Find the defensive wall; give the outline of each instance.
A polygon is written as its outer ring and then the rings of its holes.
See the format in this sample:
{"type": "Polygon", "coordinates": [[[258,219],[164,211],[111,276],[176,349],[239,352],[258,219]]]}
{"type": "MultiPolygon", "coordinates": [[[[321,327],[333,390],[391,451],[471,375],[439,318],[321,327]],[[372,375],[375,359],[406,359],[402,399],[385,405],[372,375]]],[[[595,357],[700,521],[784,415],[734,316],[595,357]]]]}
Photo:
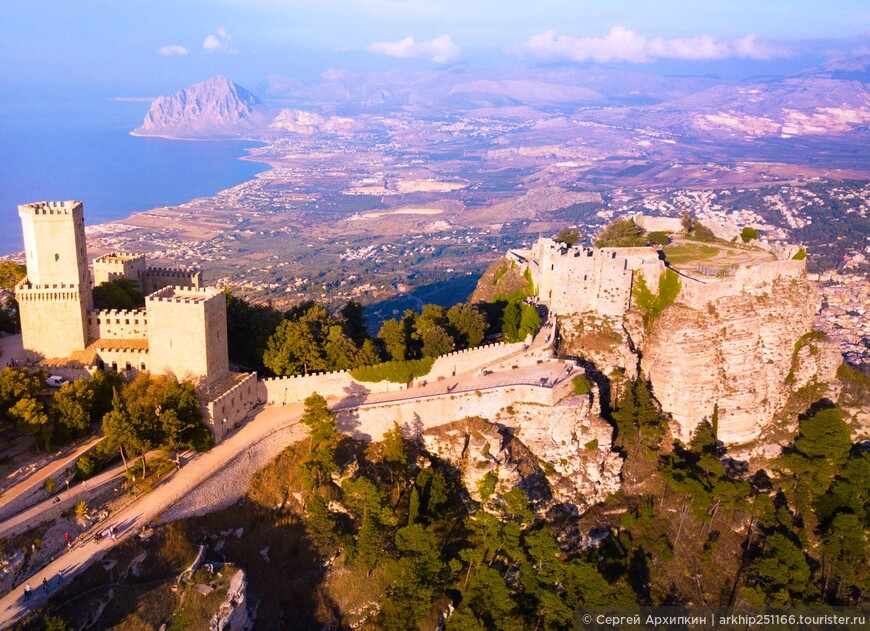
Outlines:
{"type": "Polygon", "coordinates": [[[335,406],[338,427],[341,431],[366,440],[378,441],[397,423],[406,434],[417,435],[427,428],[475,416],[494,419],[497,413],[510,405],[521,402],[553,406],[562,389],[530,384],[520,384],[448,394],[425,396],[411,400],[345,407],[341,402],[335,406]]]}
{"type": "Polygon", "coordinates": [[[549,239],[539,239],[532,248],[529,266],[540,300],[546,303],[554,313],[563,314],[591,311],[610,316],[621,316],[629,309],[632,287],[637,272],[642,273],[647,283],[655,287],[665,267],[658,251],[651,247],[617,248],[572,248],[549,239]]]}
{"type": "Polygon", "coordinates": [[[652,216],[638,213],[628,217],[638,226],[648,232],[680,233],[685,231],[680,218],[652,216]]]}
{"type": "Polygon", "coordinates": [[[196,288],[179,286],[164,288],[145,297],[148,317],[148,341],[151,357],[151,372],[173,374],[180,378],[211,381],[228,373],[226,309],[225,293],[217,288],[196,288]]]}
{"type": "Polygon", "coordinates": [[[508,344],[503,342],[473,348],[456,351],[442,355],[436,358],[430,371],[427,375],[416,378],[414,383],[448,378],[457,374],[473,372],[488,368],[495,363],[512,354],[523,350],[525,344],[521,342],[508,344]]]}
{"type": "Polygon", "coordinates": [[[115,338],[123,338],[132,339],[139,338],[143,339],[147,338],[147,312],[142,309],[135,310],[101,310],[91,311],[87,313],[88,339],[92,341],[100,339],[115,338]]]}
{"type": "Polygon", "coordinates": [[[136,254],[124,252],[113,252],[96,258],[93,262],[93,271],[94,285],[97,286],[103,283],[125,278],[135,281],[138,285],[140,290],[144,292],[144,286],[143,281],[146,268],[146,259],[144,254],[136,254]]]}
{"type": "Polygon", "coordinates": [[[147,295],[167,287],[177,287],[202,288],[202,274],[200,270],[192,269],[157,267],[149,267],[144,271],[143,282],[143,292],[147,295]]]}
{"type": "MultiPolygon", "coordinates": [[[[388,381],[374,382],[361,382],[353,378],[348,371],[334,371],[307,375],[276,378],[267,378],[260,381],[259,400],[269,406],[285,405],[302,401],[315,391],[325,397],[351,398],[360,397],[372,393],[396,392],[407,389],[407,385],[388,381]]],[[[525,345],[521,342],[509,344],[498,343],[449,353],[436,358],[428,374],[413,379],[413,385],[445,379],[458,374],[474,372],[494,365],[515,353],[522,351],[525,345]]]]}
{"type": "Polygon", "coordinates": [[[269,406],[282,406],[302,401],[313,393],[316,392],[327,398],[363,397],[367,394],[376,393],[394,392],[407,389],[407,385],[387,381],[375,382],[360,382],[353,378],[347,370],[321,373],[314,373],[304,376],[295,376],[263,379],[259,383],[259,400],[269,406]]]}
{"type": "MultiPolygon", "coordinates": [[[[566,394],[562,386],[555,389],[533,385],[512,385],[475,391],[425,397],[389,403],[365,405],[354,407],[352,403],[344,402],[345,408],[336,410],[339,429],[380,441],[385,431],[392,429],[395,420],[408,435],[471,416],[494,418],[498,412],[518,402],[551,405],[566,394]]],[[[161,513],[161,522],[169,522],[203,514],[232,505],[246,493],[256,472],[268,464],[288,446],[307,436],[307,428],[299,422],[285,425],[249,444],[225,462],[223,466],[161,513]]],[[[501,421],[510,426],[509,416],[501,421]]],[[[570,388],[570,379],[561,384],[570,388]]]]}
{"type": "Polygon", "coordinates": [[[753,291],[771,284],[777,279],[800,278],[806,276],[806,260],[779,260],[777,261],[768,261],[738,268],[732,277],[723,278],[703,277],[680,272],[681,290],[676,300],[697,309],[705,308],[707,304],[725,297],[753,291]]]}
{"type": "Polygon", "coordinates": [[[236,424],[244,419],[247,415],[258,403],[258,386],[256,373],[245,373],[238,376],[234,375],[236,383],[226,391],[208,401],[204,407],[203,412],[204,417],[211,426],[216,442],[222,440],[236,424]]]}
{"type": "Polygon", "coordinates": [[[19,308],[23,343],[26,350],[40,358],[56,358],[67,357],[77,350],[84,348],[87,342],[87,332],[85,324],[87,300],[80,291],[80,286],[61,283],[39,285],[29,282],[29,276],[17,284],[15,293],[19,308]]]}

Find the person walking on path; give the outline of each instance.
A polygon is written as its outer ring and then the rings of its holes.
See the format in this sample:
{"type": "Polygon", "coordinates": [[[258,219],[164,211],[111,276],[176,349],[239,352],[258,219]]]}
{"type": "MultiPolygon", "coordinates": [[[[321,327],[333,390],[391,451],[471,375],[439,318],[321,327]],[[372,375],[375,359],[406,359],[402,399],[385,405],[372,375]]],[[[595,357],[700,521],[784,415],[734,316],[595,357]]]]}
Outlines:
{"type": "Polygon", "coordinates": [[[49,585],[47,579],[48,578],[43,577],[42,585],[45,592],[48,593],[49,589],[49,585]]]}
{"type": "Polygon", "coordinates": [[[63,583],[63,575],[62,570],[59,570],[57,574],[57,580],[59,584],[62,583],[63,583]]]}
{"type": "Polygon", "coordinates": [[[29,601],[29,600],[31,596],[31,584],[27,583],[24,588],[24,602],[29,601]]]}

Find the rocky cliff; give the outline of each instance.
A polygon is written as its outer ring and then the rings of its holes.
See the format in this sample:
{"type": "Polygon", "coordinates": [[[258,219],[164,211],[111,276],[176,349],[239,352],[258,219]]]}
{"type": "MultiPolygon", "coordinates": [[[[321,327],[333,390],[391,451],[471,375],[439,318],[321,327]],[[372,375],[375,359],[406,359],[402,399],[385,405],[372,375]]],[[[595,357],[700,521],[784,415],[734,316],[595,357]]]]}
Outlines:
{"type": "Polygon", "coordinates": [[[496,495],[517,487],[523,488],[538,513],[543,514],[555,507],[579,513],[618,490],[622,458],[611,450],[612,427],[597,414],[588,395],[573,398],[556,407],[527,404],[517,404],[504,409],[495,420],[471,418],[428,430],[422,436],[428,450],[456,466],[461,473],[466,486],[476,500],[481,501],[486,479],[494,476],[497,481],[493,491],[496,495]]]}
{"type": "Polygon", "coordinates": [[[246,133],[267,127],[274,118],[276,114],[261,103],[255,95],[226,78],[219,75],[183,89],[170,96],[162,96],[154,101],[141,126],[131,133],[141,136],[157,136],[179,138],[210,138],[237,137],[246,133]]]}
{"type": "Polygon", "coordinates": [[[718,417],[718,436],[725,444],[738,445],[756,441],[794,393],[810,385],[833,383],[842,359],[837,348],[821,336],[811,332],[819,298],[813,284],[804,278],[787,278],[748,287],[744,291],[714,299],[701,308],[693,308],[678,301],[666,309],[654,325],[643,348],[641,367],[650,380],[654,394],[666,412],[673,416],[673,434],[687,442],[698,423],[718,417]]]}

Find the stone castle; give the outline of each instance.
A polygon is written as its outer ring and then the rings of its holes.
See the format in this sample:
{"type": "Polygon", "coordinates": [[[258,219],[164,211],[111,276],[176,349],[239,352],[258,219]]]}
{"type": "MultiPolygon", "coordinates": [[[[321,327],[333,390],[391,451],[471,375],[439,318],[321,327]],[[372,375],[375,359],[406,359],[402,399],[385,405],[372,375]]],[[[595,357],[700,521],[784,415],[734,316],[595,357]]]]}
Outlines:
{"type": "Polygon", "coordinates": [[[245,415],[256,402],[256,375],[240,375],[229,371],[225,295],[219,288],[203,287],[201,271],[192,269],[149,267],[143,254],[111,253],[94,259],[92,284],[89,270],[82,203],[76,201],[31,203],[18,206],[24,238],[27,275],[16,287],[15,294],[19,304],[23,346],[30,358],[55,370],[59,367],[116,370],[131,376],[144,371],[190,380],[198,384],[205,413],[220,440],[228,420],[231,424],[245,415]],[[93,305],[93,285],[122,278],[134,280],[145,295],[145,308],[131,310],[94,310],[93,305]]]}

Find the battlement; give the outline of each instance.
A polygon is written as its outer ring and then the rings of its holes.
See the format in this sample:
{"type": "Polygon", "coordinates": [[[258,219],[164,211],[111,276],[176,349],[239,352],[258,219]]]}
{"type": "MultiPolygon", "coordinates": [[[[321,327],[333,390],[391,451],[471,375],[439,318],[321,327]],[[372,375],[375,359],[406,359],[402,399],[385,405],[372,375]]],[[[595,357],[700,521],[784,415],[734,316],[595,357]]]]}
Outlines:
{"type": "Polygon", "coordinates": [[[82,295],[80,285],[67,283],[37,284],[32,283],[25,277],[15,286],[15,294],[17,302],[79,301],[82,295]]]}
{"type": "Polygon", "coordinates": [[[107,321],[128,318],[146,318],[147,314],[146,310],[142,309],[126,310],[107,309],[103,310],[94,310],[88,312],[88,319],[103,320],[107,321]]]}
{"type": "Polygon", "coordinates": [[[93,260],[95,263],[118,264],[122,264],[127,262],[139,260],[145,260],[145,255],[125,252],[112,252],[100,256],[93,260]]]}
{"type": "Polygon", "coordinates": [[[19,216],[30,215],[49,216],[56,215],[61,216],[78,215],[83,216],[83,205],[81,201],[43,201],[19,205],[19,216]]]}
{"type": "Polygon", "coordinates": [[[202,272],[198,268],[164,267],[155,267],[149,266],[145,272],[149,274],[183,277],[189,277],[202,272]]]}
{"type": "Polygon", "coordinates": [[[198,304],[205,303],[222,294],[219,289],[211,287],[201,288],[178,286],[167,286],[151,294],[146,297],[146,303],[150,303],[154,302],[161,303],[192,304],[198,304]]]}

